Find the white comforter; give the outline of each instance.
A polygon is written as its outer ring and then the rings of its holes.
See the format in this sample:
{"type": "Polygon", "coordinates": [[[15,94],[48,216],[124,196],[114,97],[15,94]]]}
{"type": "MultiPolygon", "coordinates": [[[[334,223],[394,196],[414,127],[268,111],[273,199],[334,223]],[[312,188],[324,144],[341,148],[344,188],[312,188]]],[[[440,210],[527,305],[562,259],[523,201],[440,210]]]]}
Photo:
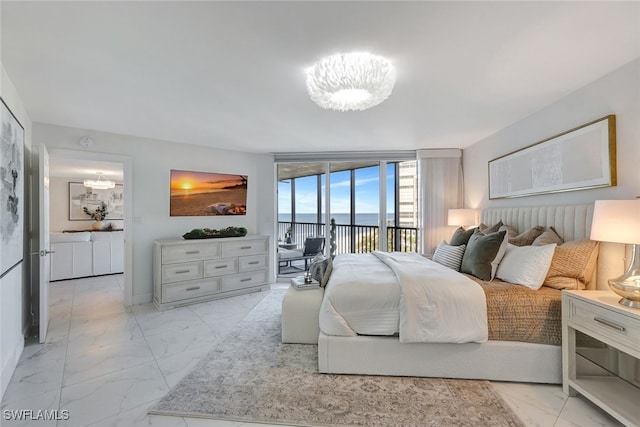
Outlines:
{"type": "Polygon", "coordinates": [[[342,336],[369,335],[391,335],[399,332],[400,342],[485,342],[488,336],[485,297],[481,287],[465,276],[413,253],[376,253],[360,255],[351,254],[338,256],[334,262],[334,268],[320,311],[320,328],[325,334],[342,336]]]}

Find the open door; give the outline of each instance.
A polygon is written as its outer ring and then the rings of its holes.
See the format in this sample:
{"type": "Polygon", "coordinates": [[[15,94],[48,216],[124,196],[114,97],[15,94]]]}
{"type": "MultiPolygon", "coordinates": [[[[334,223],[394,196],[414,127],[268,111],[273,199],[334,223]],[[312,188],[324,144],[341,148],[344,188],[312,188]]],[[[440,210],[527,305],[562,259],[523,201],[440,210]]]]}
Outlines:
{"type": "Polygon", "coordinates": [[[40,343],[45,343],[49,319],[49,303],[50,255],[49,210],[49,156],[45,144],[40,144],[39,149],[39,237],[39,287],[39,339],[40,343]]]}

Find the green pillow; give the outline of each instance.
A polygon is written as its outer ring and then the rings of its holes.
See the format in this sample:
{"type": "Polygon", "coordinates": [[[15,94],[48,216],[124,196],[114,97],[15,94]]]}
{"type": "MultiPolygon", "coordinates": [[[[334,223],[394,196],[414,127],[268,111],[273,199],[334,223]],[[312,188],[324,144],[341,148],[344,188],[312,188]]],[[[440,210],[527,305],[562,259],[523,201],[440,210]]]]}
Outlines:
{"type": "Polygon", "coordinates": [[[449,244],[451,246],[457,246],[466,245],[476,229],[477,228],[473,228],[466,230],[460,226],[454,233],[451,238],[449,244]]]}
{"type": "Polygon", "coordinates": [[[477,230],[470,238],[462,260],[460,271],[477,277],[483,280],[490,280],[494,277],[497,266],[504,253],[506,248],[502,243],[506,243],[505,235],[507,230],[486,234],[477,230]]]}

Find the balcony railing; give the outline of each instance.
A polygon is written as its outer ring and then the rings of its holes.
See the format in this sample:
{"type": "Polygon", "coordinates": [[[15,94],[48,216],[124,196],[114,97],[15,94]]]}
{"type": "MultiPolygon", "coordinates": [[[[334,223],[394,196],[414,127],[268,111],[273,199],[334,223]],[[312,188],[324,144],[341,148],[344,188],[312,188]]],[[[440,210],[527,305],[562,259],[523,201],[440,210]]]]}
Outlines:
{"type": "MultiPolygon", "coordinates": [[[[378,250],[379,226],[363,225],[352,225],[336,224],[336,254],[355,253],[363,253],[378,250]]],[[[388,251],[417,252],[417,227],[401,227],[387,226],[387,245],[388,251]]],[[[283,238],[291,227],[291,239],[302,248],[305,237],[323,236],[325,223],[279,222],[278,223],[278,238],[283,238]]],[[[327,242],[327,255],[329,246],[327,242]]]]}

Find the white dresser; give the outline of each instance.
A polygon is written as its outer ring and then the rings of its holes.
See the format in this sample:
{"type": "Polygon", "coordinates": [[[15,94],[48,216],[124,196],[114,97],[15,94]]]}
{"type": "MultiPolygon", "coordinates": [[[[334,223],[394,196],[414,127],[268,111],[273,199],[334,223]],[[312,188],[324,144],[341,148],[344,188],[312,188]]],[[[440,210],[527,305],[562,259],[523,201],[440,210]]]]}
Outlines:
{"type": "Polygon", "coordinates": [[[154,242],[154,303],[160,309],[167,308],[258,291],[269,288],[269,236],[250,235],[243,237],[191,240],[176,239],[170,240],[159,240],[154,242]]]}

